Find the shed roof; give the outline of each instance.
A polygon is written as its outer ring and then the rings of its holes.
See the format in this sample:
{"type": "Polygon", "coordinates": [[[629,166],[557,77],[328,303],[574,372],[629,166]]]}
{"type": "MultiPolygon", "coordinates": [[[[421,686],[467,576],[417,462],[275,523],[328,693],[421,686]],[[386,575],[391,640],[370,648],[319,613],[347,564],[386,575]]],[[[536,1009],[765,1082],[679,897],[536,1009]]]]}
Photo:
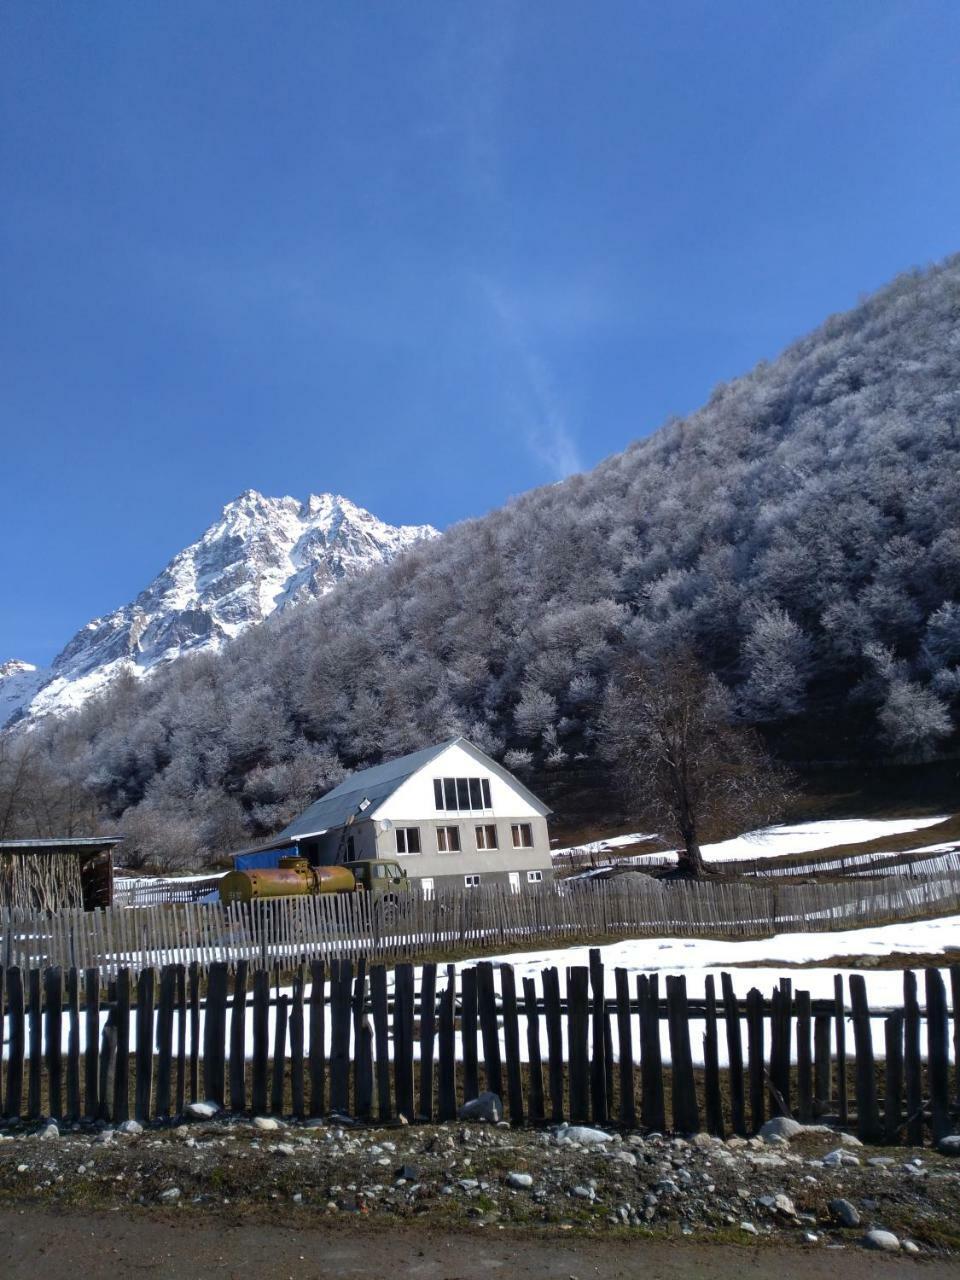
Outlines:
{"type": "Polygon", "coordinates": [[[30,838],[6,840],[0,840],[0,850],[27,852],[34,850],[40,852],[58,850],[107,849],[121,842],[122,836],[99,836],[95,837],[30,838]]]}
{"type": "Polygon", "coordinates": [[[550,811],[508,771],[460,735],[442,742],[349,775],[342,783],[306,809],[303,813],[274,837],[273,844],[282,840],[309,837],[344,825],[352,818],[373,817],[378,807],[403,783],[450,746],[459,744],[520,792],[545,815],[550,811]],[[360,806],[365,799],[370,802],[361,815],[360,806]]]}

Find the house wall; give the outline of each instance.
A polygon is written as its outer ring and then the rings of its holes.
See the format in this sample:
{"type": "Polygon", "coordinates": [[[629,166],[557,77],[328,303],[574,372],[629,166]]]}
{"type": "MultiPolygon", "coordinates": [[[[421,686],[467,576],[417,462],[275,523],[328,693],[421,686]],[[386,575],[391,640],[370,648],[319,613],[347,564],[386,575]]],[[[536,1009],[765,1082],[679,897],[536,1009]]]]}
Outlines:
{"type": "Polygon", "coordinates": [[[521,889],[528,884],[526,871],[540,871],[544,883],[554,878],[546,820],[539,815],[517,814],[495,819],[491,816],[471,813],[408,820],[376,833],[378,858],[397,858],[412,881],[431,878],[437,888],[442,884],[463,887],[465,874],[480,874],[482,884],[509,883],[509,872],[519,872],[521,889]],[[420,832],[421,854],[397,854],[396,829],[400,826],[417,826],[420,832]],[[437,842],[437,827],[456,825],[460,830],[461,849],[459,853],[439,852],[437,842]],[[476,849],[475,825],[491,823],[497,827],[498,848],[491,850],[476,849]],[[532,828],[533,848],[515,849],[512,844],[511,822],[526,821],[532,828]]]}
{"type": "Polygon", "coordinates": [[[432,779],[439,777],[472,777],[487,778],[490,783],[492,808],[482,811],[493,817],[531,818],[543,816],[543,808],[532,805],[525,795],[514,786],[509,774],[497,772],[458,743],[452,743],[439,755],[402,784],[378,806],[373,817],[397,822],[410,821],[439,815],[436,808],[432,779]]]}

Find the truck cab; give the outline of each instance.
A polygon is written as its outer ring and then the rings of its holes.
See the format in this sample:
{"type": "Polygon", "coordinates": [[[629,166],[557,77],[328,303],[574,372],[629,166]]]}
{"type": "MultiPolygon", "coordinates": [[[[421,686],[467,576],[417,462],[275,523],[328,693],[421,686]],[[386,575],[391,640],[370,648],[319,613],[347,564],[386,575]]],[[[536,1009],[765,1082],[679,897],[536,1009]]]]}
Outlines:
{"type": "Polygon", "coordinates": [[[406,871],[396,861],[370,859],[357,861],[350,864],[350,869],[356,878],[358,886],[378,896],[395,897],[399,894],[409,893],[409,883],[406,871]]]}

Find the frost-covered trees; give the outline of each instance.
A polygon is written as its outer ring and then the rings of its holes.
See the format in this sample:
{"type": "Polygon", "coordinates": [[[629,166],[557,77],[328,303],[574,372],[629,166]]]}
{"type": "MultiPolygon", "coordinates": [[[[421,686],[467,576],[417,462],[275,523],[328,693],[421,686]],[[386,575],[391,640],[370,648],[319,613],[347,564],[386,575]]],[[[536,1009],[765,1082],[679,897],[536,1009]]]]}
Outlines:
{"type": "Polygon", "coordinates": [[[38,735],[57,772],[89,787],[109,821],[142,807],[157,816],[180,815],[202,837],[200,855],[226,846],[228,828],[254,838],[275,828],[315,783],[320,791],[344,771],[460,732],[533,777],[596,768],[600,712],[618,653],[661,654],[689,648],[728,691],[740,722],[760,727],[780,752],[806,762],[879,755],[916,757],[954,749],[960,711],[960,257],[926,274],[904,277],[845,316],[837,316],[775,360],[720,388],[699,412],[640,441],[587,474],[532,492],[482,519],[467,521],[317,602],[272,618],[216,654],[181,660],[142,683],[130,682],[38,735]],[[317,751],[328,763],[315,773],[317,751]]]}

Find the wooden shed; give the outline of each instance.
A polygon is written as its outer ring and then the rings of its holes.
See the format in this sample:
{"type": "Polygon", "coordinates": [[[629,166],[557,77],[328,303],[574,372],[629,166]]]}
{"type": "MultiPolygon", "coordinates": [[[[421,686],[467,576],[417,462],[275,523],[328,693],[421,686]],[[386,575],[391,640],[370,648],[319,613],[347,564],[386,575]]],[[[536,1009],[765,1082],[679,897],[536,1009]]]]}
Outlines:
{"type": "Polygon", "coordinates": [[[113,898],[113,849],[122,837],[62,837],[4,840],[0,841],[0,906],[47,910],[82,907],[87,910],[111,905],[113,898]]]}

